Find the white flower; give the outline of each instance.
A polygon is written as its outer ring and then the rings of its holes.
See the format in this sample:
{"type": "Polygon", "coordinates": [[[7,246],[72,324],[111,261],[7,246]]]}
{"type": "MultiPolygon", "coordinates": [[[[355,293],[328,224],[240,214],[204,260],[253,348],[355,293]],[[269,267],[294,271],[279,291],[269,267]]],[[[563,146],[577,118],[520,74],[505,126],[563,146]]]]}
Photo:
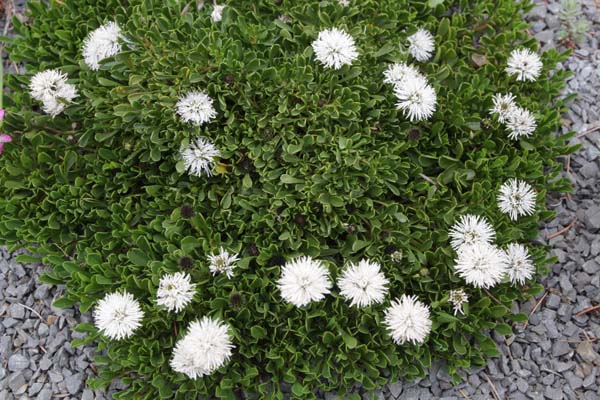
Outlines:
{"type": "Polygon", "coordinates": [[[499,123],[503,123],[508,120],[509,117],[516,107],[515,96],[510,93],[504,95],[500,94],[495,94],[493,97],[493,101],[494,107],[489,111],[493,114],[497,114],[499,123]]]}
{"type": "Polygon", "coordinates": [[[408,37],[408,40],[410,44],[409,51],[416,60],[420,62],[427,61],[431,56],[435,48],[434,38],[429,31],[419,28],[416,33],[408,37]]]}
{"type": "Polygon", "coordinates": [[[431,117],[436,108],[436,93],[433,87],[429,85],[424,77],[415,76],[408,80],[404,80],[403,85],[395,85],[395,94],[398,100],[397,108],[402,110],[405,116],[409,118],[411,122],[424,120],[431,117]]]}
{"type": "Polygon", "coordinates": [[[525,49],[517,49],[513,50],[507,62],[506,72],[511,75],[516,75],[518,81],[522,81],[526,80],[531,81],[535,81],[540,74],[543,65],[539,56],[526,47],[525,49]]]}
{"type": "Polygon", "coordinates": [[[110,22],[89,33],[83,43],[83,54],[85,63],[93,70],[98,70],[100,66],[99,62],[109,57],[111,57],[117,54],[121,51],[121,45],[119,41],[121,38],[121,30],[117,23],[113,22],[110,22]]]}
{"type": "Polygon", "coordinates": [[[164,275],[160,280],[157,292],[157,304],[166,307],[168,311],[172,311],[179,312],[188,304],[192,301],[195,291],[196,285],[192,283],[189,275],[182,272],[176,272],[178,273],[164,275]]]}
{"type": "Polygon", "coordinates": [[[177,342],[173,354],[170,364],[173,370],[187,375],[189,378],[194,379],[211,374],[228,362],[232,354],[232,350],[235,346],[231,342],[231,337],[229,331],[229,327],[219,319],[212,319],[208,317],[203,317],[202,319],[191,323],[185,336],[177,342]]]}
{"type": "Polygon", "coordinates": [[[286,15],[280,15],[278,18],[279,21],[285,24],[291,23],[292,21],[292,19],[286,15]]]}
{"type": "Polygon", "coordinates": [[[350,2],[349,0],[338,0],[338,3],[343,6],[345,6],[343,7],[349,6],[350,2]]]}
{"type": "Polygon", "coordinates": [[[508,116],[506,126],[509,131],[509,138],[515,140],[522,136],[528,137],[532,135],[537,127],[537,123],[534,116],[527,110],[523,108],[519,107],[515,107],[512,111],[508,116]]]}
{"type": "Polygon", "coordinates": [[[351,36],[342,30],[335,28],[323,30],[319,33],[318,38],[311,44],[315,53],[315,58],[327,67],[335,69],[339,69],[344,65],[351,65],[353,61],[358,58],[358,54],[354,40],[351,36]]]}
{"type": "Polygon", "coordinates": [[[459,276],[464,279],[467,283],[479,288],[488,288],[500,283],[507,271],[507,260],[505,254],[495,246],[488,243],[479,242],[474,244],[462,246],[458,253],[458,257],[455,263],[455,269],[459,276]]]}
{"type": "Polygon", "coordinates": [[[502,212],[509,215],[512,220],[516,220],[520,216],[531,215],[535,212],[536,195],[531,186],[526,182],[515,179],[510,179],[502,185],[500,189],[500,193],[497,198],[499,207],[502,212]]]}
{"type": "Polygon", "coordinates": [[[395,299],[391,302],[391,306],[385,310],[385,316],[384,323],[391,332],[391,337],[396,344],[403,344],[408,341],[414,344],[419,344],[424,342],[431,329],[432,322],[430,318],[430,308],[418,300],[416,296],[410,296],[402,295],[400,299],[395,299]]]}
{"type": "Polygon", "coordinates": [[[222,13],[225,6],[216,4],[213,6],[213,10],[211,13],[211,18],[213,22],[220,22],[222,19],[222,13]]]}
{"type": "Polygon", "coordinates": [[[470,245],[481,242],[486,243],[491,243],[495,237],[495,231],[486,218],[470,214],[466,214],[461,216],[459,221],[455,222],[448,233],[451,238],[451,245],[455,250],[459,250],[464,245],[470,245]]]}
{"type": "Polygon", "coordinates": [[[403,84],[407,80],[411,80],[418,77],[425,79],[423,75],[413,66],[402,62],[389,65],[384,74],[384,83],[392,84],[394,86],[403,84]]]}
{"type": "Polygon", "coordinates": [[[215,275],[219,273],[225,273],[230,280],[234,275],[233,271],[236,266],[235,264],[239,259],[237,254],[229,254],[229,252],[221,247],[218,253],[209,255],[208,258],[209,264],[210,262],[209,268],[212,274],[215,275]]]}
{"type": "Polygon", "coordinates": [[[144,315],[139,303],[135,300],[131,294],[126,292],[120,293],[117,292],[108,294],[102,299],[98,303],[93,313],[96,327],[105,335],[111,339],[118,340],[130,337],[134,332],[141,325],[141,321],[144,315]]]}
{"type": "Polygon", "coordinates": [[[212,176],[212,169],[216,161],[216,158],[220,157],[220,152],[213,143],[202,137],[198,137],[193,139],[189,146],[181,151],[181,155],[186,169],[191,174],[200,177],[204,174],[208,176],[212,176]]]}
{"type": "Polygon", "coordinates": [[[459,312],[462,314],[464,314],[462,307],[463,304],[468,302],[468,296],[463,289],[458,289],[449,291],[449,296],[448,301],[453,305],[454,315],[455,315],[459,312]]]}
{"type": "Polygon", "coordinates": [[[29,87],[31,96],[35,99],[42,102],[44,112],[48,113],[54,117],[63,111],[68,103],[71,103],[78,94],[75,86],[67,82],[67,75],[58,70],[45,70],[34,75],[31,79],[29,87]]]}
{"type": "Polygon", "coordinates": [[[308,256],[303,256],[287,262],[283,267],[280,279],[278,281],[278,286],[283,299],[299,307],[306,305],[313,301],[318,301],[323,299],[330,291],[332,284],[329,278],[329,273],[326,267],[320,261],[315,260],[308,256]]]}
{"type": "Polygon", "coordinates": [[[380,270],[380,264],[366,260],[362,260],[356,265],[351,263],[347,269],[342,274],[337,283],[342,296],[351,301],[350,306],[356,305],[360,307],[370,306],[375,303],[380,303],[384,300],[387,290],[386,286],[390,282],[380,270]]]}
{"type": "Polygon", "coordinates": [[[184,122],[190,122],[195,125],[199,126],[210,121],[211,120],[216,117],[217,113],[213,106],[213,100],[204,92],[192,91],[181,97],[180,97],[176,105],[177,111],[176,111],[181,117],[184,122]]]}
{"type": "Polygon", "coordinates": [[[512,284],[522,284],[533,277],[536,271],[535,267],[530,258],[527,250],[523,245],[515,243],[509,243],[505,251],[505,255],[507,259],[508,267],[507,274],[512,284]]]}

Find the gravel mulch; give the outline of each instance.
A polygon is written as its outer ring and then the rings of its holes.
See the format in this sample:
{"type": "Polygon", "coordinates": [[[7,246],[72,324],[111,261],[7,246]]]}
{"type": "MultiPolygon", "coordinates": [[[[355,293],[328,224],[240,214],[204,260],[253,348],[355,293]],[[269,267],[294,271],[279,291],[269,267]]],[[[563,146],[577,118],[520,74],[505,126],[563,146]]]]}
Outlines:
{"type": "MultiPolygon", "coordinates": [[[[463,383],[453,387],[441,364],[435,365],[427,378],[416,382],[391,384],[376,394],[379,398],[396,400],[441,399],[449,400],[468,399],[600,400],[600,311],[585,311],[600,302],[600,49],[600,5],[595,0],[583,0],[583,15],[591,24],[584,42],[576,46],[573,55],[561,67],[574,71],[565,93],[579,93],[564,116],[565,131],[574,130],[579,134],[572,142],[582,144],[581,151],[565,160],[566,174],[574,183],[575,193],[559,198],[548,198],[549,205],[557,211],[557,218],[542,228],[539,240],[552,245],[559,262],[552,266],[550,275],[540,280],[546,291],[540,296],[514,308],[530,315],[528,325],[518,324],[510,338],[495,337],[502,353],[499,358],[490,359],[488,367],[463,373],[463,383]]],[[[16,254],[0,248],[0,399],[104,399],[120,387],[118,382],[106,393],[85,388],[85,380],[96,375],[92,357],[94,347],[71,348],[70,341],[81,336],[71,329],[79,322],[90,321],[90,314],[81,315],[76,309],[56,309],[50,305],[62,292],[63,288],[41,284],[38,278],[44,270],[42,265],[22,264],[15,261],[16,254]]],[[[567,45],[556,40],[561,27],[559,1],[536,1],[537,5],[528,16],[532,24],[531,32],[545,49],[567,45]]],[[[23,1],[16,1],[17,13],[22,12],[23,1]]],[[[4,31],[4,16],[0,14],[0,32],[4,31]]],[[[328,393],[323,398],[334,399],[336,395],[328,393]]]]}

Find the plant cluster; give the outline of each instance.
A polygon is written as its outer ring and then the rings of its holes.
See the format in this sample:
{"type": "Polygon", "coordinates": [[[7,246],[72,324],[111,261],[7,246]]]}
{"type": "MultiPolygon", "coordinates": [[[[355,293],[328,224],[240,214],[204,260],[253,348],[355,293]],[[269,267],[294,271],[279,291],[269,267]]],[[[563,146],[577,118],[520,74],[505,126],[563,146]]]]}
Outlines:
{"type": "MultiPolygon", "coordinates": [[[[547,248],[534,242],[540,222],[554,216],[545,206],[545,193],[569,191],[557,158],[575,150],[565,143],[570,135],[557,136],[562,108],[569,98],[558,98],[567,73],[554,67],[567,56],[552,50],[540,55],[521,18],[529,5],[515,1],[275,0],[241,0],[210,4],[172,0],[73,0],[29,3],[28,23],[14,22],[18,36],[7,47],[12,60],[25,63],[26,73],[6,76],[9,89],[5,126],[11,138],[0,159],[0,238],[13,247],[26,246],[53,269],[43,279],[50,284],[67,284],[66,294],[54,304],[94,311],[94,324],[82,323],[75,329],[90,334],[75,345],[98,340],[99,377],[89,384],[102,387],[117,377],[130,386],[115,398],[190,398],[200,395],[234,399],[248,393],[263,398],[282,398],[281,384],[288,383],[295,398],[312,398],[316,388],[351,393],[356,384],[371,390],[398,379],[422,377],[434,358],[446,360],[450,371],[485,364],[485,357],[498,354],[488,330],[504,335],[528,316],[511,313],[511,304],[541,291],[534,278],[546,271],[547,248]]],[[[22,254],[20,261],[38,260],[22,254]]]]}
{"type": "Polygon", "coordinates": [[[589,29],[589,23],[583,14],[580,1],[576,0],[561,0],[561,10],[559,14],[563,29],[558,32],[558,40],[567,40],[574,44],[580,44],[585,40],[585,36],[589,29]]]}

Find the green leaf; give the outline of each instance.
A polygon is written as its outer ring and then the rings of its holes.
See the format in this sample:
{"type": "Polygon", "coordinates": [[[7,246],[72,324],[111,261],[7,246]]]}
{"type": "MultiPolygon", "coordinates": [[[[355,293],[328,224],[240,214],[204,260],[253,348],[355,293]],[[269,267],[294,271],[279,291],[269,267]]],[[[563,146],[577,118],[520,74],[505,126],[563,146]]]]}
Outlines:
{"type": "Polygon", "coordinates": [[[138,249],[130,249],[127,255],[130,262],[135,265],[140,266],[146,266],[149,260],[148,259],[145,253],[138,249]]]}
{"type": "Polygon", "coordinates": [[[251,329],[251,335],[252,337],[257,339],[261,339],[267,336],[267,331],[263,328],[259,326],[253,326],[251,329]]]}

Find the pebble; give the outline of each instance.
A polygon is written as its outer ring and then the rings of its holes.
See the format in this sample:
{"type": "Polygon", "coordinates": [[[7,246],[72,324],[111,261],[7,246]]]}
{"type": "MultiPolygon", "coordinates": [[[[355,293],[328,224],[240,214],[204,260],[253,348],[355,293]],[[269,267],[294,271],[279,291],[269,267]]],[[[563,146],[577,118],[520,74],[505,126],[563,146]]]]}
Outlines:
{"type": "Polygon", "coordinates": [[[29,359],[20,354],[14,354],[9,358],[8,363],[8,367],[9,371],[20,371],[29,367],[29,359]]]}

